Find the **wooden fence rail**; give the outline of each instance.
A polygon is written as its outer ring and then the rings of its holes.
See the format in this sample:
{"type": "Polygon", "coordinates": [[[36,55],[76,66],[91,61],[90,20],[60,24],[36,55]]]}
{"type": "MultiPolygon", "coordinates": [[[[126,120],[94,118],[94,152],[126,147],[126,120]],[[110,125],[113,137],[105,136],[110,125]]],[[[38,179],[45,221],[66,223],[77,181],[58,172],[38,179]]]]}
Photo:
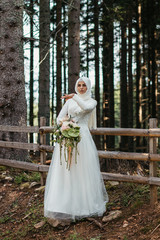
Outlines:
{"type": "MultiPolygon", "coordinates": [[[[157,119],[149,119],[149,129],[141,129],[119,128],[98,128],[91,131],[92,135],[103,135],[136,136],[149,137],[149,153],[141,153],[110,151],[98,151],[99,158],[117,159],[136,160],[145,161],[149,161],[149,177],[135,176],[131,176],[119,174],[107,173],[102,173],[103,178],[106,180],[118,181],[123,182],[131,182],[145,184],[150,184],[150,202],[153,207],[157,200],[157,186],[160,186],[160,178],[157,177],[157,162],[160,161],[160,154],[157,154],[157,138],[160,137],[160,130],[157,126],[157,119]]],[[[53,127],[47,127],[45,118],[40,118],[40,128],[36,127],[28,127],[8,126],[4,126],[0,125],[0,131],[11,132],[40,133],[40,144],[13,142],[0,141],[0,147],[11,148],[18,148],[31,150],[36,151],[40,151],[40,164],[35,164],[26,162],[22,162],[14,160],[4,159],[0,159],[0,165],[8,166],[32,171],[36,171],[41,173],[41,184],[44,185],[45,181],[46,173],[50,166],[45,165],[46,161],[46,152],[53,152],[54,148],[55,147],[46,145],[46,133],[53,133],[53,127]]]]}

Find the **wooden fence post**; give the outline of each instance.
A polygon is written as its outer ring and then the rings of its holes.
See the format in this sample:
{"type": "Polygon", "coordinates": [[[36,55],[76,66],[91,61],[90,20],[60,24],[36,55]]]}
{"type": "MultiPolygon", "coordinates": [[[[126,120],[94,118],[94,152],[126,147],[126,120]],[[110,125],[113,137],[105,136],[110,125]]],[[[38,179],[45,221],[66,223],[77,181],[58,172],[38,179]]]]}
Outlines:
{"type": "MultiPolygon", "coordinates": [[[[150,186],[150,203],[153,208],[154,206],[157,201],[157,186],[151,185],[150,186]]],[[[149,177],[157,177],[157,162],[154,161],[150,161],[149,166],[149,177]]],[[[157,138],[155,137],[149,137],[149,153],[152,154],[156,154],[157,152],[156,146],[156,142],[157,138]]],[[[149,121],[149,128],[156,128],[157,126],[157,119],[155,118],[150,118],[149,121]]]]}
{"type": "MultiPolygon", "coordinates": [[[[46,163],[46,151],[44,150],[42,151],[41,149],[40,154],[40,164],[42,164],[42,165],[46,163]]],[[[46,134],[43,134],[43,132],[40,132],[40,144],[42,145],[46,145],[46,134]]],[[[40,127],[45,126],[46,126],[46,118],[44,117],[40,117],[40,127]]],[[[43,187],[44,183],[45,185],[46,173],[41,173],[41,184],[43,187]]]]}

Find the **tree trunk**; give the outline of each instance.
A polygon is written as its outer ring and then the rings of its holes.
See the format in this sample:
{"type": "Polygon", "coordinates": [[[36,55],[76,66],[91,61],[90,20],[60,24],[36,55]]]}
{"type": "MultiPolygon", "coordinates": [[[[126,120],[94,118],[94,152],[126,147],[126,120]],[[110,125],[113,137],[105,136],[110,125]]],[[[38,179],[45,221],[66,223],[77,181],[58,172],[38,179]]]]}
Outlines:
{"type": "MultiPolygon", "coordinates": [[[[113,24],[112,15],[113,1],[111,0],[110,1],[106,0],[104,1],[103,2],[103,20],[102,24],[103,34],[103,50],[102,54],[103,68],[103,127],[115,127],[114,110],[114,78],[113,74],[114,64],[114,58],[113,51],[114,53],[113,30],[113,24]]],[[[113,136],[104,136],[104,144],[103,148],[109,150],[113,150],[115,146],[115,137],[113,136]]],[[[113,161],[109,159],[105,159],[105,163],[102,167],[103,172],[104,171],[108,171],[110,169],[114,169],[112,168],[117,167],[117,161],[113,161]]]]}
{"type": "MultiPolygon", "coordinates": [[[[50,86],[50,1],[48,0],[40,0],[40,46],[39,44],[40,50],[40,64],[39,83],[39,121],[42,116],[46,117],[46,124],[49,125],[50,123],[50,90],[49,92],[50,86]]],[[[47,137],[47,144],[49,143],[49,139],[47,137]]]]}
{"type": "MultiPolygon", "coordinates": [[[[142,15],[142,60],[143,58],[142,63],[142,119],[143,129],[147,128],[148,126],[148,109],[147,102],[148,104],[147,91],[147,87],[146,83],[147,75],[147,56],[146,39],[147,41],[146,34],[146,24],[145,26],[146,20],[146,15],[145,8],[146,4],[143,0],[142,5],[142,10],[143,8],[142,15]]],[[[147,144],[147,140],[144,136],[143,138],[143,151],[148,150],[147,144]]]]}
{"type": "Polygon", "coordinates": [[[62,71],[61,67],[62,63],[62,31],[61,14],[62,14],[61,10],[62,6],[62,2],[61,0],[57,0],[56,11],[57,9],[56,27],[57,25],[56,29],[57,35],[56,41],[57,51],[57,55],[56,59],[57,63],[56,70],[57,68],[57,78],[56,82],[57,92],[57,99],[56,112],[57,116],[60,111],[62,106],[61,104],[62,89],[62,76],[61,71],[62,71]]]}
{"type": "MultiPolygon", "coordinates": [[[[67,67],[66,58],[66,27],[64,27],[63,32],[63,78],[64,84],[63,89],[64,87],[64,93],[67,93],[67,82],[66,71],[67,67]]],[[[65,26],[67,24],[66,19],[66,6],[64,3],[63,8],[63,26],[65,26]]]]}
{"type": "Polygon", "coordinates": [[[75,92],[74,86],[76,81],[79,77],[80,65],[80,53],[79,49],[80,31],[80,22],[79,18],[80,16],[80,0],[69,0],[68,19],[68,89],[69,93],[74,92],[75,92]]]}
{"type": "Polygon", "coordinates": [[[86,15],[87,13],[86,20],[86,29],[87,27],[86,36],[87,34],[86,39],[87,37],[86,46],[86,59],[87,67],[86,65],[87,71],[87,77],[89,77],[89,20],[88,22],[89,18],[88,12],[89,12],[88,0],[86,1],[87,7],[86,5],[87,9],[86,15]]]}
{"type": "Polygon", "coordinates": [[[157,74],[156,57],[156,51],[155,46],[156,48],[155,34],[156,36],[155,29],[156,29],[155,22],[155,0],[152,0],[152,2],[150,6],[151,22],[151,52],[152,72],[152,118],[156,118],[157,116],[157,74]]]}
{"type": "MultiPolygon", "coordinates": [[[[132,68],[132,8],[129,9],[128,24],[129,33],[128,40],[128,126],[129,128],[133,128],[133,85],[132,68]]],[[[129,151],[133,151],[134,149],[133,137],[129,137],[128,140],[128,147],[129,151]]]]}
{"type": "MultiPolygon", "coordinates": [[[[137,66],[136,83],[136,126],[137,128],[141,128],[142,120],[142,82],[141,65],[141,5],[139,0],[137,0],[136,3],[136,39],[136,60],[137,66]]],[[[137,137],[136,144],[137,147],[141,146],[140,145],[140,137],[137,137]]]]}
{"type": "MultiPolygon", "coordinates": [[[[126,47],[126,23],[124,19],[122,22],[121,20],[121,37],[122,41],[121,52],[121,57],[120,76],[120,114],[120,121],[121,119],[120,126],[122,128],[127,128],[128,126],[128,106],[127,87],[127,75],[126,60],[127,56],[126,47]]],[[[120,149],[125,151],[127,148],[128,139],[125,137],[121,137],[120,149]]]]}
{"type": "MultiPolygon", "coordinates": [[[[112,0],[110,1],[104,1],[103,10],[103,26],[102,24],[103,32],[103,83],[103,126],[106,127],[115,127],[114,110],[114,78],[113,74],[114,64],[114,58],[113,54],[114,50],[113,43],[113,27],[112,14],[111,10],[113,6],[113,2],[112,0]]],[[[114,149],[115,140],[115,136],[107,136],[106,142],[107,146],[107,149],[114,149]]]]}
{"type": "Polygon", "coordinates": [[[55,100],[55,74],[54,67],[54,63],[55,57],[54,59],[55,54],[55,50],[53,45],[52,52],[52,99],[51,103],[52,101],[51,113],[51,117],[52,125],[56,124],[54,122],[55,105],[55,102],[54,104],[55,100]]]}
{"type": "MultiPolygon", "coordinates": [[[[15,1],[5,0],[2,6],[1,2],[0,10],[1,18],[1,27],[0,50],[1,55],[0,62],[0,74],[1,78],[0,83],[0,125],[13,125],[17,126],[26,125],[26,121],[27,109],[25,95],[24,67],[23,56],[23,1],[19,0],[15,1]]],[[[26,160],[27,152],[23,150],[11,149],[0,149],[0,158],[10,158],[20,160],[26,160]]],[[[27,142],[27,135],[25,134],[0,132],[0,140],[7,141],[12,141],[27,142]]]]}
{"type": "MultiPolygon", "coordinates": [[[[33,10],[34,12],[33,4],[33,0],[30,0],[30,13],[31,11],[30,16],[30,39],[31,37],[30,44],[30,89],[29,87],[30,93],[30,98],[29,105],[30,103],[29,114],[29,120],[30,126],[33,126],[34,114],[33,110],[34,102],[34,91],[33,87],[34,83],[34,75],[33,77],[34,73],[33,69],[34,67],[34,49],[33,32],[33,17],[34,15],[33,10]]],[[[30,133],[30,143],[33,143],[33,133],[30,133]]]]}
{"type": "Polygon", "coordinates": [[[147,38],[148,42],[148,59],[147,57],[148,65],[147,63],[148,67],[147,65],[148,71],[148,117],[152,116],[151,115],[151,63],[150,65],[151,61],[151,39],[150,28],[151,24],[150,7],[151,1],[149,0],[147,0],[147,34],[148,40],[147,38]]]}
{"type": "Polygon", "coordinates": [[[99,128],[101,124],[100,121],[100,90],[99,73],[99,23],[98,19],[99,11],[98,1],[96,0],[94,0],[94,38],[95,54],[95,98],[97,101],[97,124],[99,128]]]}

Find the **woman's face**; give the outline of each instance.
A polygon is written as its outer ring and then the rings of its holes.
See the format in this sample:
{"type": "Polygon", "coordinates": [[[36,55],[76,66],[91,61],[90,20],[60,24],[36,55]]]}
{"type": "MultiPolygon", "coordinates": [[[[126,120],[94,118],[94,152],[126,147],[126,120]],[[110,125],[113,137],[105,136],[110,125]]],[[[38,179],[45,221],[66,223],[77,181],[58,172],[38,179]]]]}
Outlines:
{"type": "Polygon", "coordinates": [[[84,81],[79,81],[77,87],[78,93],[83,94],[87,91],[87,87],[84,81]]]}

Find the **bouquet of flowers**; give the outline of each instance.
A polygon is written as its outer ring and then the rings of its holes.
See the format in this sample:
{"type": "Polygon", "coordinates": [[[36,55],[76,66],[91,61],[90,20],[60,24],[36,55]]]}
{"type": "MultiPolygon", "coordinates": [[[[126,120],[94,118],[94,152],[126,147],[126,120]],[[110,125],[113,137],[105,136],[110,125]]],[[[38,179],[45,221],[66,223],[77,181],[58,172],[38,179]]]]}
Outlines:
{"type": "Polygon", "coordinates": [[[54,130],[54,135],[56,136],[56,140],[54,140],[60,144],[60,164],[62,164],[61,156],[62,154],[62,145],[64,148],[64,154],[65,160],[67,163],[67,169],[70,170],[72,160],[73,152],[74,148],[75,150],[75,163],[77,163],[77,155],[78,153],[77,146],[81,139],[80,134],[80,128],[74,121],[71,117],[66,116],[66,117],[62,119],[58,125],[55,125],[54,130]]]}

